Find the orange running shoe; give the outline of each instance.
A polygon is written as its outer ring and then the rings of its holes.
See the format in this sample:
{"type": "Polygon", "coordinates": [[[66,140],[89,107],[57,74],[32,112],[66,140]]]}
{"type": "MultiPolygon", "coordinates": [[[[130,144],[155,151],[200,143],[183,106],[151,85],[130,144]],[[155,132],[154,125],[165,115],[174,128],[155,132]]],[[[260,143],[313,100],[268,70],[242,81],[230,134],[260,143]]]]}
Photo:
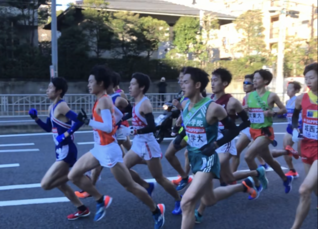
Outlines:
{"type": "Polygon", "coordinates": [[[177,186],[178,184],[179,186],[180,181],[181,183],[182,177],[179,175],[177,179],[173,180],[172,181],[173,184],[177,186]]]}
{"type": "Polygon", "coordinates": [[[294,178],[298,178],[299,176],[298,172],[296,171],[294,172],[290,170],[290,171],[285,174],[285,176],[293,176],[294,178]]]}
{"type": "Polygon", "coordinates": [[[75,195],[79,198],[83,198],[81,199],[87,198],[92,196],[88,193],[84,191],[75,191],[75,195]]]}
{"type": "Polygon", "coordinates": [[[288,144],[285,148],[285,149],[288,153],[288,155],[293,156],[295,159],[299,159],[299,155],[297,151],[290,146],[288,144]]]}
{"type": "Polygon", "coordinates": [[[109,196],[104,196],[105,209],[106,208],[107,208],[111,205],[113,198],[109,196]]]}
{"type": "Polygon", "coordinates": [[[251,194],[250,195],[249,198],[250,200],[254,200],[258,198],[259,197],[259,193],[257,189],[255,187],[254,181],[252,177],[249,177],[242,182],[242,183],[247,189],[247,193],[251,194]]]}

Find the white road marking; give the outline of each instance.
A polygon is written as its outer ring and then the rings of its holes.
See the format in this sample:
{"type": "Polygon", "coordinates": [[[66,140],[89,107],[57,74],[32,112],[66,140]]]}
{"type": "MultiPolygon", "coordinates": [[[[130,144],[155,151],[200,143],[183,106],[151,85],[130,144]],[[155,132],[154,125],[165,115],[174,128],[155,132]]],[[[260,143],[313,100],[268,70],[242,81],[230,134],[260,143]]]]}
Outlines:
{"type": "Polygon", "coordinates": [[[36,144],[33,143],[19,143],[15,144],[0,144],[0,147],[7,147],[22,146],[32,146],[36,144]]]}
{"type": "Polygon", "coordinates": [[[0,153],[11,153],[14,152],[12,153],[19,152],[36,152],[40,150],[38,149],[16,149],[12,150],[0,150],[0,153]]]}
{"type": "Polygon", "coordinates": [[[14,167],[18,167],[21,165],[19,163],[16,163],[12,164],[0,164],[0,168],[9,168],[14,167]]]}
{"type": "Polygon", "coordinates": [[[14,200],[6,201],[0,201],[0,207],[11,206],[29,205],[32,204],[43,204],[54,203],[65,202],[69,202],[69,200],[65,197],[57,197],[53,198],[49,198],[31,199],[14,200]]]}

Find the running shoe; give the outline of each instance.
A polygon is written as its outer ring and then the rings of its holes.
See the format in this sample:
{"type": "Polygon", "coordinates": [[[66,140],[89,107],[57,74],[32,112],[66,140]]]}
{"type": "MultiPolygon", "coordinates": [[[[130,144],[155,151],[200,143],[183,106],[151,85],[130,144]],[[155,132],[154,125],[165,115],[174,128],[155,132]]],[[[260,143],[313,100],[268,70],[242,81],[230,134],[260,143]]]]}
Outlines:
{"type": "Polygon", "coordinates": [[[177,187],[176,188],[177,191],[181,191],[185,189],[192,181],[192,178],[190,177],[189,176],[187,180],[183,179],[181,179],[181,180],[177,187]]]}
{"type": "Polygon", "coordinates": [[[155,219],[155,224],[154,229],[161,229],[163,226],[165,222],[165,216],[164,218],[165,209],[165,205],[163,204],[158,204],[157,207],[159,208],[160,212],[159,214],[153,215],[154,221],[155,219]]]}
{"type": "Polygon", "coordinates": [[[152,194],[156,187],[156,183],[151,183],[153,182],[149,183],[147,184],[149,184],[149,188],[146,189],[150,197],[151,196],[152,198],[152,194]]]}
{"type": "Polygon", "coordinates": [[[177,186],[178,184],[179,186],[180,181],[181,183],[182,177],[179,175],[177,179],[173,180],[172,181],[173,184],[177,186]]]}
{"type": "MultiPolygon", "coordinates": [[[[255,186],[258,193],[259,196],[260,194],[263,190],[263,188],[261,184],[259,185],[261,186],[256,187],[258,186],[255,186]]],[[[247,198],[250,200],[255,200],[250,196],[247,198]]]]}
{"type": "Polygon", "coordinates": [[[260,164],[259,167],[261,166],[265,168],[263,169],[267,170],[269,167],[266,163],[264,164],[260,164]]]}
{"type": "Polygon", "coordinates": [[[259,180],[264,190],[267,189],[268,185],[268,180],[266,176],[266,175],[265,171],[266,172],[264,167],[260,166],[262,167],[258,167],[257,170],[259,174],[258,180],[259,180]]]}
{"type": "Polygon", "coordinates": [[[293,176],[286,176],[287,180],[283,182],[283,184],[285,187],[285,192],[286,194],[290,192],[292,189],[293,176]]]}
{"type": "MultiPolygon", "coordinates": [[[[182,213],[181,204],[181,198],[180,201],[175,201],[175,207],[173,211],[172,210],[172,214],[176,215],[180,215],[182,213]]],[[[181,197],[182,199],[182,196],[181,197]]]]}
{"type": "Polygon", "coordinates": [[[96,207],[97,209],[96,213],[95,214],[94,221],[98,221],[102,219],[106,214],[106,209],[109,207],[112,202],[112,197],[106,196],[104,196],[104,201],[101,203],[97,203],[96,207]]]}
{"type": "Polygon", "coordinates": [[[75,213],[71,214],[67,216],[68,220],[77,220],[77,219],[86,217],[90,215],[90,212],[88,208],[87,207],[85,211],[78,211],[75,213]]]}
{"type": "Polygon", "coordinates": [[[196,224],[200,224],[202,222],[203,216],[199,216],[199,212],[196,210],[195,211],[195,222],[196,224]]]}
{"type": "Polygon", "coordinates": [[[297,151],[290,146],[288,144],[285,148],[285,149],[288,153],[288,155],[293,156],[295,159],[299,159],[299,155],[297,151]]]}
{"type": "Polygon", "coordinates": [[[88,193],[82,190],[80,191],[75,191],[75,195],[79,198],[83,198],[81,199],[87,198],[92,196],[88,193]]]}
{"type": "Polygon", "coordinates": [[[293,176],[293,178],[298,178],[299,176],[298,172],[296,171],[294,172],[290,170],[290,171],[285,174],[285,176],[293,176]]]}
{"type": "Polygon", "coordinates": [[[247,189],[247,193],[251,194],[250,195],[250,199],[249,197],[250,200],[254,200],[258,198],[259,197],[259,193],[256,188],[255,185],[254,181],[252,177],[249,177],[242,182],[242,183],[247,189]]]}

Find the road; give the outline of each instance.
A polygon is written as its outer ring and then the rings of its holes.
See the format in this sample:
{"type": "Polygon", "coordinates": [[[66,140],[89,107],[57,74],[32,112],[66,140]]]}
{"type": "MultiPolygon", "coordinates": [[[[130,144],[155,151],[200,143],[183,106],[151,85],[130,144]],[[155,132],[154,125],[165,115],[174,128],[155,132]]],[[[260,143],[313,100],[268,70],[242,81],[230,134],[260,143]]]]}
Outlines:
{"type": "MultiPolygon", "coordinates": [[[[67,221],[66,216],[71,213],[75,212],[75,208],[70,204],[59,190],[44,191],[40,187],[40,180],[55,159],[54,147],[52,137],[48,134],[24,134],[22,135],[0,135],[0,220],[0,228],[7,229],[26,228],[38,229],[49,228],[81,228],[142,229],[153,228],[153,220],[151,214],[145,206],[131,194],[126,192],[115,180],[108,169],[104,169],[102,173],[102,180],[98,182],[97,187],[101,193],[109,195],[114,198],[105,218],[98,222],[93,222],[93,215],[95,211],[95,202],[91,197],[82,201],[88,206],[92,213],[90,217],[74,221],[67,221]]],[[[269,228],[280,229],[289,229],[292,225],[299,199],[298,189],[304,177],[304,171],[301,160],[295,160],[295,166],[301,177],[295,180],[291,193],[285,194],[282,182],[274,172],[268,170],[269,189],[263,192],[257,200],[251,201],[247,200],[247,194],[239,193],[218,203],[206,211],[202,223],[195,228],[204,229],[216,228],[229,229],[265,229],[269,228]]],[[[165,228],[169,229],[180,228],[181,222],[181,217],[170,214],[174,207],[174,200],[159,186],[155,191],[153,198],[158,203],[166,203],[166,219],[165,228]]],[[[76,139],[80,156],[92,148],[93,137],[90,132],[76,133],[76,139]]],[[[317,228],[317,197],[313,194],[309,214],[302,228],[307,229],[317,228]]],[[[285,125],[278,124],[274,126],[278,147],[282,147],[282,142],[285,125]]],[[[162,162],[164,174],[168,177],[176,177],[176,173],[164,158],[162,162]]],[[[141,165],[134,168],[144,179],[152,179],[145,166],[141,165]]],[[[242,155],[242,161],[239,170],[248,169],[242,155]]],[[[169,142],[165,141],[160,145],[164,153],[169,142]]],[[[283,158],[278,158],[281,165],[286,167],[283,158]]],[[[178,157],[183,162],[183,155],[180,151],[178,157]]],[[[218,187],[219,183],[217,180],[213,183],[218,187]]],[[[71,185],[75,190],[79,189],[71,185]]]]}

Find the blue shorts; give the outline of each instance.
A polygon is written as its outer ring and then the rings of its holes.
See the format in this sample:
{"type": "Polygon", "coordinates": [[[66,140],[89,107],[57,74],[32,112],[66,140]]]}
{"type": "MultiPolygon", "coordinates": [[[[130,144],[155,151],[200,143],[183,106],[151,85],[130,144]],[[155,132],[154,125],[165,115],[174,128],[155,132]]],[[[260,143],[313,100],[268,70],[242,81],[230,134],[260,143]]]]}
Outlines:
{"type": "MultiPolygon", "coordinates": [[[[290,124],[289,123],[286,129],[286,132],[291,135],[292,135],[293,130],[293,126],[290,124]]],[[[298,125],[299,130],[301,130],[302,127],[300,122],[298,125]]]]}
{"type": "Polygon", "coordinates": [[[77,159],[77,148],[73,141],[72,143],[71,143],[64,145],[59,145],[55,147],[56,157],[56,161],[63,161],[67,163],[71,167],[76,163],[77,159]]]}

